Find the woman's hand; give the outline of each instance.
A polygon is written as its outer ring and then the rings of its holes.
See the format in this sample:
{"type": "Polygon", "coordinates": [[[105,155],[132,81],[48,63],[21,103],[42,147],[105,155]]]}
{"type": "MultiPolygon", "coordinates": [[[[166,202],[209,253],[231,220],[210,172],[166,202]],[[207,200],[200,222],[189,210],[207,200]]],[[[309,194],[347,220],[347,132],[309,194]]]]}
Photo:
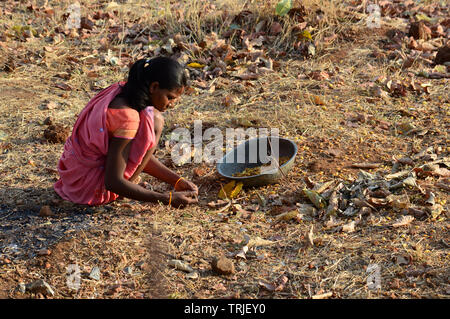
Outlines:
{"type": "Polygon", "coordinates": [[[191,191],[196,193],[197,196],[198,194],[198,187],[193,183],[184,179],[181,179],[176,185],[175,190],[178,191],[191,191]]]}
{"type": "Polygon", "coordinates": [[[170,202],[170,206],[177,208],[183,207],[189,204],[197,203],[198,202],[197,193],[193,191],[184,191],[182,192],[173,192],[172,194],[172,198],[170,202]]]}

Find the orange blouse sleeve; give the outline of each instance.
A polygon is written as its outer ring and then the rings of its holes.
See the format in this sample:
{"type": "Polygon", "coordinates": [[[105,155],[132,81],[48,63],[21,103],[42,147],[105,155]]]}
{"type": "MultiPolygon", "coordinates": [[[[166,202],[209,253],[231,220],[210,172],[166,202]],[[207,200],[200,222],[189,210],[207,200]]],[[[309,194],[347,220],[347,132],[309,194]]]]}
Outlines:
{"type": "Polygon", "coordinates": [[[128,108],[126,109],[114,109],[108,108],[107,113],[106,123],[108,132],[110,137],[115,137],[127,139],[133,139],[137,132],[139,125],[139,114],[136,110],[128,108]]]}

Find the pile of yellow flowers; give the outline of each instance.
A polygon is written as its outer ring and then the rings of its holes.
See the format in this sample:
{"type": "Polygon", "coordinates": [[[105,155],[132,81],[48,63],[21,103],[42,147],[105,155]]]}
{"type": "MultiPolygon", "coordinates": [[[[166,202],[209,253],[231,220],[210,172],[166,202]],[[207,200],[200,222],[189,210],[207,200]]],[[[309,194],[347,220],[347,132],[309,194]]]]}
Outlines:
{"type": "MultiPolygon", "coordinates": [[[[245,168],[245,170],[241,172],[235,173],[231,176],[236,177],[241,177],[252,176],[260,174],[260,171],[262,167],[268,167],[270,166],[270,162],[266,164],[262,165],[250,168],[250,167],[245,168]]],[[[280,157],[279,160],[279,165],[280,167],[286,163],[290,158],[289,156],[284,156],[286,157],[280,157]]]]}

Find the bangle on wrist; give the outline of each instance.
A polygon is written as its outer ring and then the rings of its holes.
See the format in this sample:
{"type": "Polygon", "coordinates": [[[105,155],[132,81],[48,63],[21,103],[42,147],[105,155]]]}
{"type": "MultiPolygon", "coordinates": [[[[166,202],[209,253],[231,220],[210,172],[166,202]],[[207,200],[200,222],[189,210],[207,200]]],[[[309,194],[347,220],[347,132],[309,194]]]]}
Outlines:
{"type": "Polygon", "coordinates": [[[172,196],[172,192],[169,192],[169,205],[168,203],[169,207],[171,204],[172,196]]]}
{"type": "Polygon", "coordinates": [[[177,181],[174,186],[174,189],[176,189],[177,184],[183,179],[185,178],[181,177],[177,180],[177,181]]]}

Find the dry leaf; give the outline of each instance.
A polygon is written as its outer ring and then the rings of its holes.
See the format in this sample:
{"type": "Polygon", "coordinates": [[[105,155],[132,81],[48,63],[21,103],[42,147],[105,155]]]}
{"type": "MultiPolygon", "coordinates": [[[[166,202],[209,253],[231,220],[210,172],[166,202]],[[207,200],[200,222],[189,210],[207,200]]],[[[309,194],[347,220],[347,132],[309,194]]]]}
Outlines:
{"type": "Polygon", "coordinates": [[[288,278],[286,276],[282,276],[277,287],[276,286],[275,291],[281,291],[283,290],[285,286],[288,281],[288,278]]]}
{"type": "Polygon", "coordinates": [[[427,207],[427,211],[432,215],[433,220],[434,220],[442,213],[444,209],[442,205],[438,204],[436,204],[430,207],[427,207]]]}
{"type": "Polygon", "coordinates": [[[277,216],[275,221],[276,223],[282,221],[286,221],[295,220],[299,221],[299,218],[297,209],[294,209],[294,210],[287,212],[281,214],[277,216]]]}
{"type": "Polygon", "coordinates": [[[248,246],[244,246],[238,253],[236,253],[235,257],[238,258],[246,259],[246,254],[248,250],[248,246]]]}
{"type": "Polygon", "coordinates": [[[354,232],[355,230],[355,221],[351,221],[351,222],[347,224],[342,226],[342,231],[344,232],[351,233],[349,232],[354,232]]]}
{"type": "Polygon", "coordinates": [[[299,212],[304,215],[312,216],[316,216],[317,212],[317,210],[313,205],[305,204],[300,204],[298,207],[299,212]]]}
{"type": "Polygon", "coordinates": [[[204,65],[196,62],[193,62],[186,65],[189,67],[194,68],[202,68],[206,66],[204,65]]]}
{"type": "Polygon", "coordinates": [[[383,164],[379,163],[355,163],[351,165],[352,168],[367,169],[372,169],[380,167],[383,164]]]}
{"type": "Polygon", "coordinates": [[[247,245],[248,247],[248,248],[261,246],[265,246],[270,245],[275,243],[274,241],[266,240],[263,239],[259,237],[257,237],[255,238],[253,240],[253,238],[249,240],[247,245]]]}
{"type": "Polygon", "coordinates": [[[304,178],[305,184],[306,182],[307,187],[312,189],[316,187],[317,185],[318,184],[314,182],[310,177],[306,176],[304,178]]]}
{"type": "Polygon", "coordinates": [[[194,167],[193,172],[194,177],[203,177],[206,173],[206,169],[202,168],[195,168],[194,167]]]}
{"type": "Polygon", "coordinates": [[[218,201],[213,201],[208,203],[207,205],[212,208],[216,208],[225,206],[225,205],[229,204],[229,201],[223,200],[216,200],[218,201]]]}
{"type": "Polygon", "coordinates": [[[233,74],[232,75],[241,79],[242,80],[253,80],[258,78],[259,76],[258,74],[251,72],[245,72],[241,73],[233,74]]]}
{"type": "Polygon", "coordinates": [[[333,191],[329,199],[329,204],[327,208],[326,214],[327,216],[331,216],[337,213],[339,206],[339,196],[338,196],[336,191],[333,191]]]}
{"type": "Polygon", "coordinates": [[[267,290],[271,292],[275,291],[275,287],[276,288],[273,284],[271,284],[261,281],[259,281],[258,284],[267,290]]]}
{"type": "Polygon", "coordinates": [[[388,205],[389,201],[385,198],[381,198],[369,197],[367,200],[367,202],[371,205],[375,206],[376,207],[382,207],[388,205]]]}
{"type": "Polygon", "coordinates": [[[230,199],[233,199],[234,198],[239,194],[243,187],[243,183],[241,182],[240,182],[236,184],[236,186],[232,191],[229,196],[230,199]]]}
{"type": "Polygon", "coordinates": [[[320,194],[321,193],[322,193],[330,187],[330,186],[335,182],[332,180],[319,185],[316,185],[313,190],[320,194]]]}
{"type": "Polygon", "coordinates": [[[68,85],[64,83],[59,82],[61,83],[56,83],[55,86],[56,87],[66,91],[69,91],[73,89],[68,85]]]}
{"type": "Polygon", "coordinates": [[[271,26],[269,33],[272,35],[276,35],[282,32],[282,27],[280,23],[276,22],[274,22],[271,26]]]}
{"type": "Polygon", "coordinates": [[[324,100],[320,97],[315,95],[313,95],[313,102],[317,105],[325,105],[325,104],[324,100]]]}
{"type": "Polygon", "coordinates": [[[425,203],[426,204],[431,206],[435,205],[435,198],[436,200],[434,193],[428,190],[426,196],[427,197],[425,203]]]}
{"type": "Polygon", "coordinates": [[[386,198],[390,203],[393,208],[397,211],[399,211],[402,209],[408,208],[410,204],[409,197],[409,196],[405,194],[406,195],[390,195],[386,198]]]}
{"type": "Polygon", "coordinates": [[[176,269],[178,269],[189,273],[193,272],[193,271],[192,267],[191,267],[182,261],[181,260],[177,260],[173,259],[168,262],[168,265],[176,269]]]}
{"type": "Polygon", "coordinates": [[[53,110],[58,108],[58,103],[57,103],[53,101],[48,101],[50,102],[43,102],[45,103],[40,106],[40,109],[45,110],[53,110]]]}
{"type": "Polygon", "coordinates": [[[325,223],[326,228],[332,228],[338,226],[342,224],[342,221],[340,221],[332,215],[331,215],[329,220],[325,223]]]}
{"type": "Polygon", "coordinates": [[[334,294],[331,292],[326,292],[328,293],[319,294],[312,296],[312,299],[325,299],[330,297],[334,294]]]}
{"type": "Polygon", "coordinates": [[[305,189],[303,191],[304,193],[308,198],[318,209],[322,209],[325,207],[326,203],[324,199],[316,192],[311,190],[305,189]]]}
{"type": "Polygon", "coordinates": [[[241,101],[237,96],[231,95],[227,95],[223,100],[223,104],[227,107],[235,106],[236,105],[240,103],[241,103],[241,101]]]}
{"type": "Polygon", "coordinates": [[[227,199],[231,199],[237,196],[242,189],[243,185],[242,181],[236,184],[236,181],[233,180],[227,184],[219,190],[218,198],[223,200],[227,199]]]}
{"type": "Polygon", "coordinates": [[[406,176],[411,172],[408,170],[404,170],[393,174],[390,174],[383,177],[387,180],[398,178],[401,178],[406,176]]]}
{"type": "Polygon", "coordinates": [[[409,215],[405,215],[407,216],[402,216],[398,219],[397,219],[395,223],[392,224],[393,227],[399,227],[409,225],[414,219],[414,217],[409,215]]]}
{"type": "Polygon", "coordinates": [[[240,217],[246,219],[250,219],[251,221],[254,216],[251,212],[245,209],[244,210],[240,204],[236,204],[232,206],[232,211],[236,213],[240,213],[240,217]]]}
{"type": "Polygon", "coordinates": [[[277,283],[273,284],[268,283],[263,281],[259,281],[258,284],[270,292],[281,291],[283,290],[285,286],[288,281],[288,279],[287,277],[283,275],[278,281],[277,279],[277,283]]]}

